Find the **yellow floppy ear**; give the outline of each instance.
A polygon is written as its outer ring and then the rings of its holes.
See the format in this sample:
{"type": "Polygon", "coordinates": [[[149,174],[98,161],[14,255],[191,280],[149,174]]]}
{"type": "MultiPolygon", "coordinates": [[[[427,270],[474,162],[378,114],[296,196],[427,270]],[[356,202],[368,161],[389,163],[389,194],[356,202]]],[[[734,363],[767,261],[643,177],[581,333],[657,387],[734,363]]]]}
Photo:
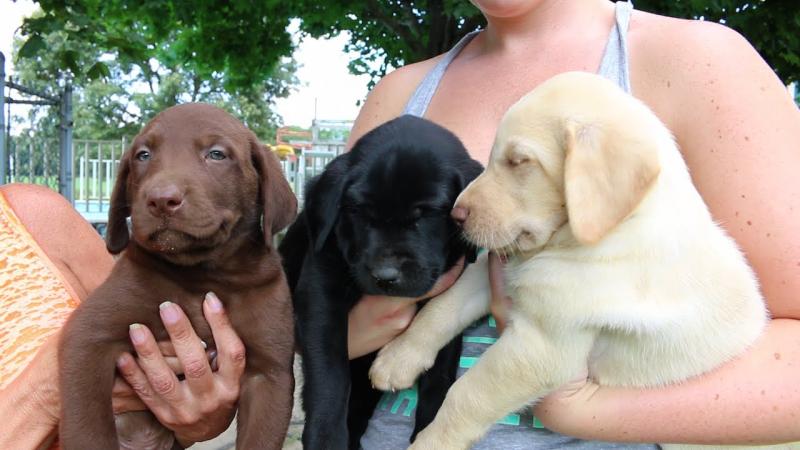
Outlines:
{"type": "Polygon", "coordinates": [[[625,130],[605,129],[598,125],[589,125],[566,121],[565,193],[568,218],[573,235],[583,244],[593,244],[598,242],[629,215],[639,204],[660,173],[660,164],[655,140],[646,136],[638,136],[635,130],[625,130]]]}

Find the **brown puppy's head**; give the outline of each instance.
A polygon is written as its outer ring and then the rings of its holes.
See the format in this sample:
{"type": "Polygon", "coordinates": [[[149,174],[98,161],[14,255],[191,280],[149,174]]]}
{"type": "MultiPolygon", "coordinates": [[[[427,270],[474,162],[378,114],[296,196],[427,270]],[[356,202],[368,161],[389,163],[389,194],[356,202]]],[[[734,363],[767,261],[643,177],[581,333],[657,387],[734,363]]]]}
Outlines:
{"type": "Polygon", "coordinates": [[[166,109],[146,125],[123,155],[112,197],[108,231],[106,241],[108,250],[115,254],[125,249],[130,239],[126,222],[127,217],[131,216],[133,240],[143,248],[175,264],[190,265],[216,258],[224,253],[225,244],[235,239],[254,239],[254,230],[259,230],[263,211],[263,237],[257,238],[270,246],[272,235],[289,224],[296,215],[296,200],[280,169],[278,161],[242,123],[221,109],[205,104],[183,104],[166,109]]]}
{"type": "Polygon", "coordinates": [[[461,193],[452,215],[462,221],[467,238],[480,246],[508,253],[536,251],[546,244],[554,233],[567,222],[576,240],[585,246],[597,243],[630,214],[639,204],[660,173],[659,145],[672,145],[672,139],[665,127],[648,108],[606,79],[594,74],[574,72],[556,76],[543,83],[511,107],[501,121],[486,171],[461,193]]]}

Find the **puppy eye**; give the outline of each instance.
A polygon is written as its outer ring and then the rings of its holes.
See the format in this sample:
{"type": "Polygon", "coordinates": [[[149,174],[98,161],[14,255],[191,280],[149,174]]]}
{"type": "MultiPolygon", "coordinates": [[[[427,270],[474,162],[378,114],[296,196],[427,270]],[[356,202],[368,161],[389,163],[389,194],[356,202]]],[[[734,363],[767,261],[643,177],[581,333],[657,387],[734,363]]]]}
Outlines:
{"type": "Polygon", "coordinates": [[[140,150],[134,156],[136,160],[141,161],[146,161],[150,159],[151,155],[149,151],[145,150],[140,150]]]}
{"type": "Polygon", "coordinates": [[[214,160],[222,160],[226,159],[226,156],[224,152],[220,150],[214,149],[210,151],[209,151],[207,155],[207,158],[214,160]]]}
{"type": "Polygon", "coordinates": [[[519,155],[521,156],[513,156],[508,158],[507,162],[509,166],[515,167],[525,163],[529,161],[530,160],[527,156],[523,156],[519,155]]]}

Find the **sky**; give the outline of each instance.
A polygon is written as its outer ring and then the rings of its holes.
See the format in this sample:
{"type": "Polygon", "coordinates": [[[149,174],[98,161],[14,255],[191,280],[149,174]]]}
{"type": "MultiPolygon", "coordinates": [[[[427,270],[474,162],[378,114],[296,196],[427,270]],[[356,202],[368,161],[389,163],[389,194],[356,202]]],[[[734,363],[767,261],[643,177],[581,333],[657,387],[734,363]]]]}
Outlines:
{"type": "MultiPolygon", "coordinates": [[[[349,73],[347,65],[351,57],[342,50],[348,38],[347,34],[341,34],[335,38],[327,40],[305,37],[295,51],[294,57],[300,65],[296,75],[301,83],[287,98],[276,101],[276,112],[282,116],[284,125],[310,126],[315,113],[315,99],[317,119],[335,120],[354,120],[359,110],[357,102],[364,99],[367,93],[368,76],[355,76],[349,73]]],[[[0,0],[0,50],[6,57],[6,75],[13,75],[13,61],[11,61],[11,50],[14,34],[24,18],[37,8],[31,0],[0,0]]],[[[292,24],[289,30],[296,30],[298,24],[292,24]]]]}

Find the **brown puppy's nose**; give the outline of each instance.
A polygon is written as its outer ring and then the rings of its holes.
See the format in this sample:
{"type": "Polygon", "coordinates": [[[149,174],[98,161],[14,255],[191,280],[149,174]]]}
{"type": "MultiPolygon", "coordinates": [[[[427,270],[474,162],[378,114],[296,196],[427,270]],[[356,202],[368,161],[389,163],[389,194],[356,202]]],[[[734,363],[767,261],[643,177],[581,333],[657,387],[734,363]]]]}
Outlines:
{"type": "Polygon", "coordinates": [[[459,225],[463,225],[469,215],[469,209],[465,207],[461,206],[455,206],[451,212],[451,216],[459,225]]]}
{"type": "Polygon", "coordinates": [[[158,216],[171,215],[175,214],[179,208],[183,205],[183,194],[175,184],[153,188],[148,192],[147,201],[148,208],[151,214],[158,216]]]}

